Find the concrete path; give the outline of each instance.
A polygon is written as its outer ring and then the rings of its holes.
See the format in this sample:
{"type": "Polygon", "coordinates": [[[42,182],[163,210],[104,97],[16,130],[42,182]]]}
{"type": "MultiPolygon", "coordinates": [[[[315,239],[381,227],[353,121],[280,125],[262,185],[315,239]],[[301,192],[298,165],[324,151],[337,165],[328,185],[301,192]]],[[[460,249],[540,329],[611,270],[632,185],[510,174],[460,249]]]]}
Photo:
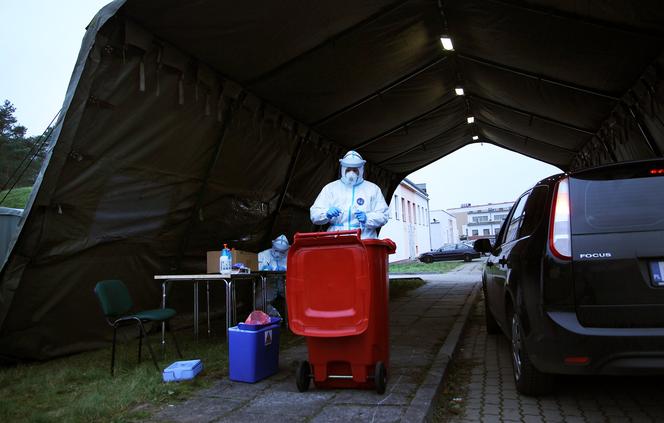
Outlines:
{"type": "Polygon", "coordinates": [[[307,350],[303,342],[280,352],[280,370],[278,374],[255,384],[236,383],[224,378],[211,388],[198,392],[195,397],[185,402],[166,406],[153,416],[152,421],[201,422],[308,421],[320,422],[349,421],[376,422],[421,421],[431,411],[431,403],[438,390],[447,361],[459,338],[470,308],[469,302],[477,294],[481,272],[481,262],[474,261],[444,275],[421,275],[427,284],[410,292],[407,296],[390,301],[391,359],[390,377],[385,395],[366,390],[317,390],[313,385],[308,392],[300,393],[296,389],[294,374],[298,362],[307,358],[307,350]],[[457,335],[448,338],[449,333],[457,335]]]}
{"type": "Polygon", "coordinates": [[[557,422],[574,423],[615,422],[664,422],[664,389],[661,376],[645,377],[593,377],[563,376],[558,378],[555,393],[537,398],[520,395],[516,390],[512,375],[512,368],[509,341],[502,335],[487,335],[484,323],[484,306],[479,302],[460,342],[458,352],[454,360],[457,367],[463,363],[469,376],[464,392],[457,392],[457,398],[463,405],[463,412],[455,416],[442,416],[441,421],[457,423],[494,422],[551,423],[557,422]]]}

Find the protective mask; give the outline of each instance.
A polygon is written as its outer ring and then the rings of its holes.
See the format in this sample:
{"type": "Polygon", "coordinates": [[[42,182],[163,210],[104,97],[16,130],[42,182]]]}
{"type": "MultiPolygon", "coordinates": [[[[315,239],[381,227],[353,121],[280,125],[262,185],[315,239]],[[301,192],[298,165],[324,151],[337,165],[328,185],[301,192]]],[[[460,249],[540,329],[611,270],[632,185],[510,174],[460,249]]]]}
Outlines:
{"type": "Polygon", "coordinates": [[[358,175],[357,173],[353,171],[350,171],[346,173],[346,178],[351,184],[355,184],[356,183],[358,179],[358,175]]]}

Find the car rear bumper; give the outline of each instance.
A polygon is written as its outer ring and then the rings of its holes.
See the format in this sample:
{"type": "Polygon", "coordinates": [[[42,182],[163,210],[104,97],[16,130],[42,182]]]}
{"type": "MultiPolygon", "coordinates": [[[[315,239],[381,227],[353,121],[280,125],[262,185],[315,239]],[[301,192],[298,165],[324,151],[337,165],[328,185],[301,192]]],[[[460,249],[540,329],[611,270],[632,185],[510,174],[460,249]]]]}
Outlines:
{"type": "Polygon", "coordinates": [[[541,371],[549,373],[574,374],[605,374],[609,375],[626,374],[664,374],[664,328],[594,328],[581,326],[574,311],[548,311],[542,316],[545,321],[532,323],[534,327],[546,328],[542,331],[533,332],[526,340],[531,359],[536,367],[541,371]],[[584,363],[582,357],[587,357],[588,361],[584,363]],[[581,364],[571,364],[571,360],[581,364]]]}

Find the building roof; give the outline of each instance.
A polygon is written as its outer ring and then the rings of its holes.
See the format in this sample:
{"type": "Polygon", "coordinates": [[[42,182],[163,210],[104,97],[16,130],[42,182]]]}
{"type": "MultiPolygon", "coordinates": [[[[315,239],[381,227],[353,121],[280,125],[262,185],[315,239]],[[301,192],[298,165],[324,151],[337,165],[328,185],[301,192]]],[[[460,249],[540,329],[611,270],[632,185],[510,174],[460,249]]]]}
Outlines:
{"type": "Polygon", "coordinates": [[[489,203],[477,205],[470,205],[466,207],[452,208],[445,209],[448,211],[462,211],[470,209],[481,208],[485,207],[488,208],[506,205],[510,205],[514,204],[514,201],[506,201],[508,202],[493,203],[489,203]]]}
{"type": "Polygon", "coordinates": [[[404,184],[408,186],[417,192],[428,200],[429,198],[428,194],[426,190],[426,184],[417,184],[407,178],[404,178],[402,182],[404,184]]]}

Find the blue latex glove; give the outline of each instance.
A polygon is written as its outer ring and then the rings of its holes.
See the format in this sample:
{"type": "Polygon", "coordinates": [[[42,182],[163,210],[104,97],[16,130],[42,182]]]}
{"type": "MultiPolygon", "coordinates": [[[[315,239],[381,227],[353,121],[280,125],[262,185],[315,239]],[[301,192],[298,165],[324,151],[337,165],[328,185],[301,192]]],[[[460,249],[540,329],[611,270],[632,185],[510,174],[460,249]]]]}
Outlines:
{"type": "Polygon", "coordinates": [[[355,211],[355,216],[358,221],[363,224],[366,223],[367,217],[365,212],[361,211],[357,211],[356,213],[355,211]]]}
{"type": "Polygon", "coordinates": [[[340,215],[341,211],[339,208],[335,207],[330,207],[326,213],[326,217],[329,219],[331,219],[340,215]]]}

